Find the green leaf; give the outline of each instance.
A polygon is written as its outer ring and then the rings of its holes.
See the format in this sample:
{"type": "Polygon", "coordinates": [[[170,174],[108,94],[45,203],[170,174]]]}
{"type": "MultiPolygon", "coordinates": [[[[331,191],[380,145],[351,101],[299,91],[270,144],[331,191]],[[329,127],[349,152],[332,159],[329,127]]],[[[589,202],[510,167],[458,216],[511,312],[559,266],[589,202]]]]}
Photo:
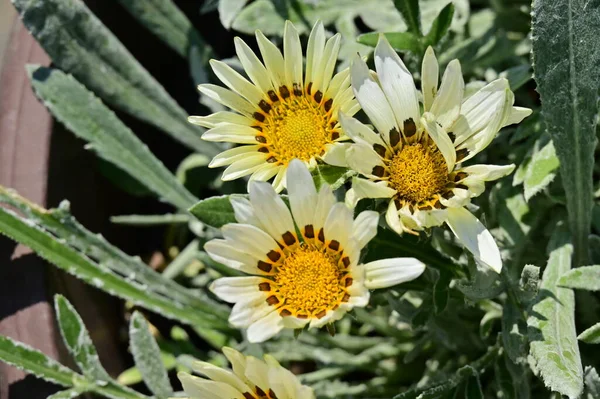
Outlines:
{"type": "Polygon", "coordinates": [[[484,399],[484,395],[482,389],[481,383],[476,373],[474,373],[473,376],[469,377],[466,382],[465,393],[465,399],[484,399]]]}
{"type": "Polygon", "coordinates": [[[422,52],[422,46],[418,37],[414,34],[410,32],[401,32],[379,33],[373,32],[375,33],[370,33],[362,34],[357,37],[357,41],[362,44],[374,47],[376,46],[380,35],[383,34],[389,42],[392,47],[397,51],[411,51],[412,53],[420,55],[422,52]]]}
{"type": "Polygon", "coordinates": [[[162,360],[160,350],[157,343],[149,329],[149,326],[142,314],[137,311],[133,313],[130,323],[129,331],[131,348],[137,368],[138,368],[147,387],[160,399],[165,399],[173,395],[173,391],[165,368],[162,360]]]}
{"type": "Polygon", "coordinates": [[[454,14],[455,8],[453,3],[449,3],[443,8],[435,19],[429,31],[425,37],[425,46],[432,46],[438,44],[442,38],[446,35],[451,25],[454,14]]]}
{"type": "Polygon", "coordinates": [[[559,161],[555,151],[554,145],[552,141],[548,141],[540,150],[538,147],[539,142],[536,142],[531,159],[528,164],[523,183],[524,185],[524,193],[526,201],[528,201],[535,195],[551,183],[556,175],[555,171],[559,168],[559,161]]]}
{"type": "Polygon", "coordinates": [[[561,276],[571,268],[571,258],[573,251],[571,244],[563,244],[552,251],[542,278],[538,301],[532,308],[528,321],[528,332],[530,344],[530,352],[547,387],[573,399],[578,398],[583,389],[583,373],[575,329],[574,310],[575,305],[574,294],[571,289],[558,287],[558,282],[561,276]]]}
{"type": "Polygon", "coordinates": [[[190,216],[186,214],[168,214],[146,215],[124,215],[114,216],[110,218],[111,223],[136,226],[144,226],[142,227],[170,224],[179,224],[188,223],[190,220],[190,216]]]}
{"type": "Polygon", "coordinates": [[[408,28],[408,31],[418,36],[422,36],[421,29],[421,22],[420,15],[419,0],[394,0],[394,5],[400,12],[408,28]]]}
{"type": "Polygon", "coordinates": [[[312,171],[313,179],[318,191],[323,184],[327,184],[331,186],[332,190],[335,190],[342,186],[347,180],[356,174],[356,172],[347,168],[328,165],[320,165],[312,171]]]}
{"type": "Polygon", "coordinates": [[[47,381],[66,387],[72,387],[75,385],[83,385],[85,381],[83,376],[64,366],[39,351],[19,342],[12,340],[11,338],[0,335],[0,360],[37,376],[47,381]]]}
{"type": "Polygon", "coordinates": [[[228,223],[235,223],[236,221],[233,208],[230,202],[230,196],[226,195],[224,196],[212,197],[199,201],[188,210],[202,222],[215,228],[219,228],[228,223]]]}
{"type": "Polygon", "coordinates": [[[596,146],[596,129],[598,109],[598,90],[600,86],[600,43],[597,39],[597,33],[600,29],[600,15],[597,4],[582,1],[564,0],[548,1],[534,0],[532,10],[532,46],[534,73],[542,105],[542,115],[545,121],[547,130],[552,137],[560,163],[561,176],[566,195],[570,226],[575,252],[575,266],[587,264],[588,238],[592,211],[594,150],[596,146]]]}
{"type": "Polygon", "coordinates": [[[600,323],[598,323],[582,332],[577,338],[582,341],[589,344],[599,344],[600,342],[600,323]]]}
{"type": "Polygon", "coordinates": [[[494,376],[499,390],[502,394],[501,398],[508,399],[530,399],[530,389],[527,377],[528,375],[527,371],[528,365],[519,365],[512,363],[510,359],[506,356],[503,356],[497,359],[494,369],[494,376]]]}
{"type": "Polygon", "coordinates": [[[38,96],[58,119],[70,130],[79,137],[89,142],[87,148],[91,148],[103,158],[119,167],[177,208],[185,210],[198,200],[182,186],[177,180],[135,135],[132,131],[119,120],[114,113],[89,91],[72,77],[58,70],[43,67],[28,65],[27,69],[35,91],[38,96]]]}
{"type": "Polygon", "coordinates": [[[594,367],[588,365],[585,369],[585,390],[584,395],[585,399],[595,399],[600,398],[600,377],[594,367]]]}
{"type": "Polygon", "coordinates": [[[191,47],[194,46],[204,49],[205,55],[205,64],[211,58],[215,58],[211,49],[204,41],[183,12],[176,6],[172,0],[118,0],[121,5],[126,8],[131,15],[139,21],[150,31],[158,37],[181,56],[187,58],[191,47]]]}
{"type": "Polygon", "coordinates": [[[566,287],[574,289],[580,289],[592,291],[600,291],[600,265],[594,265],[592,266],[585,266],[570,270],[563,274],[558,281],[558,285],[562,287],[566,287]]]}
{"type": "Polygon", "coordinates": [[[71,389],[60,391],[54,394],[47,397],[47,399],[72,399],[77,397],[81,395],[86,392],[86,390],[82,388],[71,388],[71,389]]]}
{"type": "Polygon", "coordinates": [[[86,256],[81,254],[66,244],[64,240],[58,240],[28,220],[23,220],[10,211],[0,207],[0,232],[20,243],[30,248],[40,256],[58,267],[88,283],[111,294],[130,301],[136,305],[144,307],[168,318],[192,325],[212,326],[213,328],[228,329],[228,324],[226,320],[227,314],[223,312],[221,307],[215,307],[202,310],[198,307],[189,306],[174,302],[170,299],[151,291],[146,287],[113,272],[104,266],[96,264],[86,256]]]}
{"type": "Polygon", "coordinates": [[[122,44],[80,0],[12,0],[22,18],[24,24],[50,56],[55,64],[63,70],[72,74],[81,82],[109,104],[161,129],[175,139],[198,152],[213,156],[219,151],[219,145],[202,141],[199,136],[203,130],[186,123],[187,113],[173,100],[162,86],[142,67],[122,44]]]}
{"type": "Polygon", "coordinates": [[[112,380],[99,361],[99,356],[86,328],[81,318],[72,305],[61,295],[55,295],[55,309],[57,321],[65,344],[76,363],[85,376],[92,381],[97,381],[107,383],[112,380]]]}
{"type": "Polygon", "coordinates": [[[515,91],[526,83],[533,78],[530,64],[522,64],[510,68],[506,70],[499,74],[499,77],[505,77],[509,82],[510,90],[515,91]]]}
{"type": "Polygon", "coordinates": [[[525,265],[522,271],[521,276],[519,283],[519,300],[525,303],[531,302],[536,296],[538,294],[539,286],[540,268],[536,266],[530,265],[525,265]]]}
{"type": "Polygon", "coordinates": [[[236,17],[246,4],[248,0],[219,0],[218,7],[219,16],[221,23],[225,28],[230,29],[233,22],[236,17]]]}
{"type": "Polygon", "coordinates": [[[523,315],[518,305],[511,300],[508,300],[503,307],[502,322],[502,342],[507,355],[515,364],[525,364],[527,357],[527,346],[528,342],[527,335],[527,325],[523,315]]]}
{"type": "Polygon", "coordinates": [[[445,271],[440,271],[439,276],[434,284],[433,291],[433,300],[434,310],[435,314],[439,314],[445,310],[447,306],[449,297],[449,292],[450,290],[449,285],[452,279],[451,274],[445,271]]]}

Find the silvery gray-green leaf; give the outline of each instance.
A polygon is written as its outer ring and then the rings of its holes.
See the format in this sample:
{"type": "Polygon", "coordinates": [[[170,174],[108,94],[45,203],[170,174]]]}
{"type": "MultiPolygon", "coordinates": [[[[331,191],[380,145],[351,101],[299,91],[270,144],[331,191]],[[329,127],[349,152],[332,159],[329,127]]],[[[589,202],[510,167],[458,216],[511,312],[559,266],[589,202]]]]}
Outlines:
{"type": "Polygon", "coordinates": [[[600,397],[600,377],[597,372],[595,368],[591,366],[587,366],[585,369],[585,377],[584,375],[585,382],[585,386],[584,399],[596,399],[600,397]]]}
{"type": "Polygon", "coordinates": [[[173,391],[165,368],[162,361],[159,347],[151,332],[150,332],[148,323],[145,319],[142,314],[136,311],[132,315],[129,328],[131,350],[134,357],[136,366],[139,370],[146,385],[159,399],[166,399],[173,395],[173,391]]]}
{"type": "Polygon", "coordinates": [[[213,227],[219,228],[228,223],[235,223],[236,221],[233,208],[230,202],[230,196],[224,196],[212,197],[200,201],[193,205],[189,210],[192,214],[202,222],[213,227]]]}
{"type": "Polygon", "coordinates": [[[526,304],[533,300],[538,293],[539,288],[540,272],[540,268],[536,266],[532,265],[525,265],[522,271],[521,276],[519,283],[519,300],[526,304]]]}
{"type": "Polygon", "coordinates": [[[168,214],[146,215],[124,215],[114,216],[110,218],[111,223],[136,226],[153,226],[158,225],[179,224],[188,223],[190,220],[190,216],[186,214],[168,214]]]}
{"type": "Polygon", "coordinates": [[[518,364],[522,364],[526,363],[528,338],[527,335],[527,325],[520,307],[511,300],[508,300],[504,305],[502,319],[502,340],[506,353],[512,362],[518,364]]]}
{"type": "Polygon", "coordinates": [[[28,30],[32,33],[57,66],[74,76],[109,104],[155,126],[195,151],[212,155],[218,152],[219,147],[212,143],[204,142],[199,138],[203,130],[187,123],[187,114],[166,91],[137,61],[122,44],[86,6],[82,0],[12,0],[28,30]]]}
{"type": "Polygon", "coordinates": [[[558,285],[564,287],[594,291],[600,291],[600,265],[595,265],[591,266],[584,266],[569,271],[563,274],[558,281],[558,285]]]}
{"type": "Polygon", "coordinates": [[[55,117],[77,136],[89,142],[87,148],[95,151],[103,158],[122,169],[172,205],[184,211],[198,200],[181,185],[173,175],[149,150],[147,146],[137,138],[133,132],[118,119],[116,115],[95,96],[75,79],[59,70],[30,65],[28,71],[32,84],[37,95],[51,111],[55,117]]]}
{"type": "Polygon", "coordinates": [[[556,154],[553,142],[549,140],[542,148],[538,148],[539,141],[537,142],[530,160],[527,165],[523,183],[525,199],[528,201],[536,194],[542,190],[552,182],[556,174],[556,171],[559,167],[559,161],[556,154]]]}
{"type": "Polygon", "coordinates": [[[598,90],[600,86],[600,43],[597,39],[597,33],[600,29],[600,4],[596,1],[572,0],[558,0],[552,1],[534,0],[532,10],[532,46],[534,73],[542,105],[542,114],[548,132],[552,137],[560,163],[562,180],[567,198],[567,204],[571,232],[575,249],[575,261],[577,266],[585,264],[588,257],[588,237],[590,230],[593,191],[592,178],[594,149],[596,145],[596,127],[598,111],[598,90]]]}
{"type": "Polygon", "coordinates": [[[583,389],[583,372],[577,340],[575,326],[574,313],[575,303],[573,290],[566,288],[562,288],[558,285],[560,277],[571,268],[571,258],[573,251],[571,244],[563,244],[552,251],[543,275],[537,302],[533,306],[528,321],[528,333],[530,344],[530,353],[533,358],[544,382],[548,388],[567,396],[572,399],[578,398],[583,389]]]}
{"type": "Polygon", "coordinates": [[[598,323],[583,331],[578,337],[578,339],[586,343],[591,344],[599,344],[600,342],[600,323],[598,323]]]}
{"type": "Polygon", "coordinates": [[[86,392],[85,389],[79,388],[73,388],[61,391],[47,397],[47,399],[72,399],[80,396],[86,392]]]}
{"type": "Polygon", "coordinates": [[[174,50],[183,58],[188,58],[190,49],[194,46],[202,50],[205,63],[214,56],[213,52],[209,45],[205,42],[186,16],[174,3],[173,0],[118,0],[121,5],[135,18],[154,34],[162,40],[174,50]]]}
{"type": "Polygon", "coordinates": [[[248,1],[249,0],[218,0],[218,7],[219,17],[222,24],[227,29],[231,28],[232,23],[236,17],[243,8],[248,1]]]}
{"type": "Polygon", "coordinates": [[[92,381],[97,381],[106,384],[112,380],[100,362],[98,354],[87,330],[81,318],[75,309],[67,299],[61,295],[57,294],[54,299],[55,311],[57,320],[65,345],[74,359],[77,365],[86,377],[92,381]]]}

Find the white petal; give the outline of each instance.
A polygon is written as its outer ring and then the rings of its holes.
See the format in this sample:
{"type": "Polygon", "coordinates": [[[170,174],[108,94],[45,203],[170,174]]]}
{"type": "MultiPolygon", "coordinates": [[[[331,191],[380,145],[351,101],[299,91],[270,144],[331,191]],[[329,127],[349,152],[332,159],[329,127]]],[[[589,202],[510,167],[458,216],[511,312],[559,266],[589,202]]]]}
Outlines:
{"type": "Polygon", "coordinates": [[[261,229],[249,224],[243,224],[231,223],[223,226],[221,230],[224,237],[234,245],[239,250],[253,256],[257,259],[264,259],[271,250],[277,250],[278,246],[274,239],[261,229]]]}
{"type": "Polygon", "coordinates": [[[183,388],[187,395],[192,398],[208,398],[212,397],[238,399],[244,399],[243,394],[230,385],[222,382],[218,382],[204,379],[192,376],[186,373],[180,372],[178,376],[183,386],[183,388]]]}
{"type": "Polygon", "coordinates": [[[391,198],[396,194],[396,190],[389,187],[387,181],[381,181],[375,182],[368,180],[355,177],[352,180],[352,189],[347,192],[346,199],[347,206],[354,208],[360,199],[367,198],[391,198]]]}
{"type": "Polygon", "coordinates": [[[439,66],[434,52],[431,46],[429,46],[426,51],[423,59],[421,83],[423,96],[423,106],[425,112],[429,111],[432,105],[437,92],[439,75],[439,66]]]}
{"type": "Polygon", "coordinates": [[[286,84],[291,90],[294,83],[299,84],[299,87],[303,87],[303,81],[302,77],[303,73],[303,58],[302,49],[298,33],[293,24],[289,20],[285,22],[284,35],[284,56],[285,68],[286,84]]]}
{"type": "Polygon", "coordinates": [[[263,166],[265,162],[265,158],[264,154],[258,153],[249,154],[236,161],[226,168],[222,175],[221,179],[224,181],[229,181],[237,179],[246,176],[255,172],[258,168],[263,166]]]}
{"type": "Polygon", "coordinates": [[[479,179],[485,181],[493,181],[501,178],[513,172],[515,168],[515,164],[505,165],[495,165],[480,164],[476,165],[472,165],[459,170],[466,173],[469,175],[467,178],[471,177],[479,179]]]}
{"type": "Polygon", "coordinates": [[[322,160],[326,163],[330,165],[341,167],[349,167],[346,156],[347,149],[353,144],[349,143],[333,143],[331,144],[325,144],[325,153],[322,157],[322,160]]]}
{"type": "Polygon", "coordinates": [[[215,74],[225,85],[238,94],[246,99],[251,103],[257,105],[260,101],[264,99],[264,93],[254,85],[247,80],[232,68],[228,65],[221,61],[214,60],[210,60],[210,64],[215,74]]]}
{"type": "Polygon", "coordinates": [[[274,179],[272,183],[274,190],[278,193],[282,191],[285,188],[286,184],[286,173],[287,167],[283,166],[281,166],[274,179]]]}
{"type": "Polygon", "coordinates": [[[362,211],[356,218],[353,223],[352,232],[353,230],[353,237],[357,242],[360,249],[366,246],[368,242],[376,236],[379,219],[379,214],[374,211],[362,211]]]}
{"type": "Polygon", "coordinates": [[[334,75],[324,95],[324,98],[333,98],[335,103],[336,99],[337,100],[336,96],[338,96],[340,92],[345,90],[350,87],[350,68],[345,68],[345,69],[334,75]]]}
{"type": "Polygon", "coordinates": [[[198,86],[198,90],[203,94],[225,106],[251,118],[256,109],[256,106],[232,91],[216,85],[210,84],[202,84],[198,86]]]}
{"type": "Polygon", "coordinates": [[[252,181],[267,181],[277,174],[281,168],[281,166],[276,166],[266,162],[263,166],[255,171],[250,178],[248,184],[252,181]]]}
{"type": "Polygon", "coordinates": [[[520,123],[524,118],[530,115],[531,115],[532,111],[531,109],[522,107],[517,107],[513,106],[508,117],[503,126],[504,127],[509,125],[516,124],[520,123]]]}
{"type": "Polygon", "coordinates": [[[311,175],[304,163],[301,160],[295,159],[290,162],[287,171],[287,188],[289,195],[289,199],[293,215],[296,222],[302,233],[305,226],[313,224],[314,213],[317,203],[317,192],[311,175]]]}
{"type": "MultiPolygon", "coordinates": [[[[298,383],[295,376],[288,370],[278,365],[270,365],[268,373],[269,384],[278,399],[297,399],[295,395],[298,383]]],[[[272,357],[268,355],[264,357],[272,359],[272,357]]]]}
{"type": "Polygon", "coordinates": [[[252,126],[256,121],[243,115],[231,112],[225,111],[220,111],[206,116],[189,116],[188,121],[190,123],[208,128],[216,127],[220,123],[230,123],[247,126],[252,126]]]}
{"type": "MultiPolygon", "coordinates": [[[[284,327],[282,318],[277,311],[273,307],[273,311],[261,319],[255,322],[248,328],[247,333],[248,341],[252,343],[258,343],[266,341],[278,333],[284,327]]],[[[247,374],[248,374],[250,367],[248,367],[247,374]]]]}
{"type": "Polygon", "coordinates": [[[237,36],[234,40],[236,52],[244,69],[254,84],[264,93],[268,93],[268,91],[273,89],[273,87],[268,73],[264,65],[260,61],[256,55],[245,42],[238,37],[237,36]]]}
{"type": "Polygon", "coordinates": [[[506,93],[509,88],[507,79],[497,79],[482,88],[463,102],[461,109],[461,114],[455,124],[449,129],[455,134],[455,145],[458,146],[470,137],[482,130],[488,125],[495,115],[502,113],[506,99],[506,93]]]}
{"type": "Polygon", "coordinates": [[[254,258],[246,253],[239,251],[228,241],[219,239],[214,239],[205,244],[204,248],[207,253],[212,259],[233,269],[242,271],[251,274],[267,274],[257,268],[257,263],[259,259],[254,258]]]}
{"type": "Polygon", "coordinates": [[[371,121],[383,137],[387,138],[391,130],[397,127],[393,111],[384,93],[378,83],[374,81],[365,62],[360,57],[356,56],[352,63],[351,70],[351,77],[352,85],[356,98],[371,121]]]}
{"type": "Polygon", "coordinates": [[[306,67],[305,84],[307,85],[317,79],[321,82],[323,70],[319,70],[325,46],[325,34],[323,25],[321,21],[317,21],[314,26],[310,34],[307,46],[306,63],[306,67]]]}
{"type": "Polygon", "coordinates": [[[267,232],[277,241],[281,241],[282,235],[287,232],[295,233],[294,224],[289,210],[281,198],[276,193],[272,186],[267,183],[254,181],[250,186],[249,194],[251,203],[256,215],[259,219],[267,232]]]}
{"type": "Polygon", "coordinates": [[[245,299],[259,291],[258,285],[263,282],[269,282],[269,280],[259,277],[243,276],[245,277],[224,277],[214,280],[210,287],[210,290],[221,299],[230,303],[234,303],[245,299]]]}
{"type": "Polygon", "coordinates": [[[453,60],[448,65],[443,76],[441,85],[432,105],[430,112],[436,116],[437,122],[441,124],[444,129],[450,127],[457,119],[460,113],[461,105],[464,89],[464,81],[462,75],[460,63],[458,60],[453,60]]]}
{"type": "Polygon", "coordinates": [[[231,364],[233,371],[240,379],[245,380],[247,379],[245,375],[246,363],[246,358],[243,354],[236,350],[232,348],[228,347],[223,347],[222,351],[225,356],[231,364]]]}
{"type": "Polygon", "coordinates": [[[316,233],[324,226],[326,218],[329,214],[331,209],[336,203],[335,197],[329,185],[324,184],[320,189],[318,194],[316,210],[315,208],[314,213],[314,217],[313,222],[315,233],[316,233]]]}
{"type": "Polygon", "coordinates": [[[379,79],[384,92],[394,113],[396,120],[398,126],[403,126],[406,120],[411,119],[418,125],[420,114],[417,91],[412,76],[400,58],[390,45],[384,35],[380,35],[378,43],[375,52],[375,64],[379,79]]]}
{"type": "Polygon", "coordinates": [[[315,80],[315,87],[323,92],[326,92],[333,75],[334,69],[336,64],[341,42],[341,34],[337,33],[327,41],[324,50],[324,55],[322,58],[321,64],[319,68],[322,71],[320,80],[315,80]]]}
{"type": "Polygon", "coordinates": [[[372,129],[356,119],[348,116],[342,112],[339,112],[339,119],[345,134],[357,143],[363,143],[371,146],[374,144],[378,144],[386,147],[386,145],[378,134],[373,131],[372,129]]]}
{"type": "Polygon", "coordinates": [[[250,224],[261,228],[262,225],[256,215],[251,205],[250,201],[246,198],[242,197],[230,196],[229,199],[232,206],[234,210],[234,214],[237,221],[244,224],[250,224]]]}
{"type": "Polygon", "coordinates": [[[223,166],[228,165],[247,156],[252,155],[257,153],[259,146],[257,145],[242,145],[244,146],[235,147],[222,152],[215,156],[208,165],[210,168],[214,168],[223,166]]]}
{"type": "Polygon", "coordinates": [[[233,387],[242,393],[250,391],[250,388],[236,375],[232,372],[221,368],[207,362],[199,361],[194,361],[192,364],[192,369],[196,372],[204,375],[211,380],[225,383],[233,387]]]}
{"type": "Polygon", "coordinates": [[[260,388],[265,392],[268,392],[269,388],[268,372],[268,368],[267,364],[263,361],[252,356],[248,356],[246,359],[246,378],[260,388]]]}
{"type": "Polygon", "coordinates": [[[434,142],[442,154],[447,164],[448,172],[452,171],[456,162],[456,151],[452,142],[446,131],[439,126],[436,121],[434,115],[425,112],[421,123],[426,126],[427,132],[434,142]]]}
{"type": "Polygon", "coordinates": [[[398,210],[393,200],[390,200],[388,206],[385,217],[388,225],[392,230],[399,234],[404,234],[405,228],[402,222],[398,213],[398,210]]]}
{"type": "Polygon", "coordinates": [[[274,87],[277,89],[285,84],[285,65],[283,57],[278,48],[269,40],[264,35],[261,31],[257,30],[256,35],[257,42],[264,62],[274,87]]]}
{"type": "Polygon", "coordinates": [[[391,258],[389,259],[384,259],[368,263],[364,265],[366,275],[365,286],[370,289],[384,288],[399,284],[404,282],[413,280],[420,276],[425,269],[425,264],[414,258],[391,258]]]}
{"type": "Polygon", "coordinates": [[[499,274],[503,266],[499,250],[497,245],[490,233],[477,218],[464,208],[449,208],[448,214],[447,224],[456,236],[474,256],[476,259],[499,274]]]}
{"type": "Polygon", "coordinates": [[[374,166],[384,166],[382,158],[374,151],[372,147],[363,143],[357,143],[350,146],[347,151],[346,158],[351,169],[352,169],[364,175],[376,179],[380,178],[372,174],[374,166]]]}
{"type": "Polygon", "coordinates": [[[325,238],[327,241],[334,240],[338,241],[344,249],[347,249],[349,245],[349,239],[352,234],[353,220],[353,215],[349,208],[346,207],[344,203],[336,203],[331,209],[325,222],[324,229],[325,238]]]}
{"type": "Polygon", "coordinates": [[[449,208],[455,208],[462,207],[466,205],[470,202],[470,198],[477,195],[471,195],[470,188],[467,190],[460,188],[455,188],[451,190],[454,195],[451,198],[447,199],[440,197],[440,202],[445,206],[449,208]]]}
{"type": "Polygon", "coordinates": [[[251,295],[249,295],[244,299],[236,302],[232,309],[231,313],[228,320],[233,327],[241,329],[246,329],[254,323],[272,312],[274,308],[266,303],[267,298],[264,292],[258,292],[251,295]]]}
{"type": "Polygon", "coordinates": [[[230,142],[242,144],[256,144],[256,130],[248,126],[246,126],[228,123],[222,123],[207,131],[202,136],[203,140],[216,142],[230,142]]]}

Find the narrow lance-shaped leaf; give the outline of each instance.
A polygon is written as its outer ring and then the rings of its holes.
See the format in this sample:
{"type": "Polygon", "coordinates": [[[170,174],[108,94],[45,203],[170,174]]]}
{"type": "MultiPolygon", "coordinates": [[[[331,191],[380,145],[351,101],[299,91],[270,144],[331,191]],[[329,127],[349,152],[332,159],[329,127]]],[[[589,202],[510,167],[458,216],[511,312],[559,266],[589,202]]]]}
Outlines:
{"type": "Polygon", "coordinates": [[[559,167],[559,161],[556,154],[554,145],[552,141],[547,142],[541,149],[537,147],[542,145],[537,141],[531,159],[527,165],[524,180],[524,195],[527,202],[536,194],[542,190],[552,182],[556,174],[556,171],[559,167]]]}
{"type": "Polygon", "coordinates": [[[200,201],[190,208],[189,211],[202,222],[215,228],[219,228],[228,223],[235,223],[236,221],[233,208],[230,202],[230,196],[224,196],[212,197],[200,201]]]}
{"type": "Polygon", "coordinates": [[[429,31],[425,37],[425,46],[436,45],[447,33],[451,25],[454,14],[455,8],[453,3],[449,3],[443,8],[435,19],[429,31]]]}
{"type": "Polygon", "coordinates": [[[419,0],[394,0],[394,5],[400,12],[410,32],[420,36],[422,35],[421,30],[421,22],[420,15],[419,0]]]}
{"type": "Polygon", "coordinates": [[[248,0],[219,0],[218,8],[219,16],[221,22],[224,27],[228,29],[230,28],[235,18],[242,9],[248,0]]]}
{"type": "Polygon", "coordinates": [[[418,36],[411,32],[400,32],[378,33],[367,33],[358,36],[357,40],[359,43],[374,47],[376,46],[380,35],[383,34],[395,50],[400,51],[410,51],[415,54],[420,55],[423,51],[422,45],[418,36]]]}
{"type": "Polygon", "coordinates": [[[214,57],[213,51],[201,37],[200,35],[186,16],[175,4],[173,0],[118,0],[120,4],[126,8],[132,16],[141,22],[145,27],[162,40],[181,56],[186,59],[192,46],[202,50],[204,61],[207,63],[209,59],[214,57]]]}
{"type": "Polygon", "coordinates": [[[55,311],[60,331],[66,346],[80,369],[86,377],[93,381],[110,382],[111,378],[101,364],[99,358],[97,351],[81,318],[72,305],[61,295],[55,295],[55,311]]]}
{"type": "Polygon", "coordinates": [[[599,344],[600,342],[600,323],[598,323],[582,332],[578,337],[578,339],[586,343],[591,344],[599,344]]]}
{"type": "Polygon", "coordinates": [[[559,278],[571,268],[571,258],[573,251],[571,244],[564,244],[551,252],[549,260],[543,275],[537,303],[532,307],[532,312],[528,319],[528,333],[530,344],[530,352],[536,362],[540,373],[547,387],[572,399],[579,397],[583,388],[583,373],[576,335],[574,315],[575,300],[573,290],[566,288],[560,288],[558,284],[559,278]]]}
{"type": "Polygon", "coordinates": [[[169,95],[166,91],[137,61],[122,44],[85,5],[82,0],[11,0],[20,14],[25,25],[56,64],[63,70],[72,74],[80,81],[110,104],[161,129],[175,139],[195,150],[212,156],[218,152],[219,147],[213,143],[204,142],[199,138],[203,130],[186,123],[187,114],[169,95]]]}
{"type": "Polygon", "coordinates": [[[157,343],[149,329],[149,325],[141,313],[135,311],[131,318],[129,330],[131,348],[137,368],[138,368],[147,387],[160,399],[165,399],[173,395],[173,391],[165,368],[161,357],[160,350],[157,343]]]}
{"type": "Polygon", "coordinates": [[[576,289],[580,289],[592,291],[600,291],[600,265],[594,265],[592,266],[588,266],[580,267],[576,269],[570,270],[561,276],[558,282],[560,286],[576,289]]]}
{"type": "Polygon", "coordinates": [[[94,263],[87,257],[82,255],[70,247],[31,223],[23,220],[10,211],[0,207],[0,232],[35,251],[38,255],[60,268],[90,284],[111,294],[122,298],[169,318],[193,325],[211,326],[214,328],[227,329],[228,325],[220,309],[215,308],[212,313],[204,312],[194,307],[182,305],[162,296],[150,291],[145,287],[115,274],[109,270],[94,263]]]}
{"type": "Polygon", "coordinates": [[[112,111],[73,77],[58,70],[29,65],[28,70],[35,92],[57,119],[79,137],[89,142],[88,147],[93,149],[103,158],[121,168],[164,199],[179,209],[186,210],[198,200],[185,189],[161,162],[151,153],[146,145],[139,140],[131,130],[120,121],[112,111]]]}
{"type": "Polygon", "coordinates": [[[54,394],[47,397],[47,399],[72,399],[77,397],[81,395],[87,391],[85,389],[76,387],[77,388],[73,388],[66,390],[60,391],[54,394]]]}
{"type": "Polygon", "coordinates": [[[600,42],[597,38],[600,27],[600,4],[596,1],[570,0],[556,0],[552,1],[534,0],[532,12],[532,46],[534,73],[542,104],[542,114],[548,131],[553,139],[560,165],[562,181],[566,194],[571,232],[575,249],[575,260],[577,266],[587,263],[588,239],[592,209],[594,152],[596,145],[596,128],[598,109],[598,90],[600,86],[600,42]]]}

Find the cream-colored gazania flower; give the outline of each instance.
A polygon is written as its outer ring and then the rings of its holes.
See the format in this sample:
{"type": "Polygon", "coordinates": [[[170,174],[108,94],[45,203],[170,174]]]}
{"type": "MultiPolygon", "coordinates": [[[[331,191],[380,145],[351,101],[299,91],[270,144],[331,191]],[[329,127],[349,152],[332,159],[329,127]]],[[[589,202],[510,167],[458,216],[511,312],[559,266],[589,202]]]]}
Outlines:
{"type": "Polygon", "coordinates": [[[264,361],[258,359],[251,356],[245,356],[241,353],[233,349],[225,347],[223,352],[232,365],[232,371],[226,370],[205,362],[195,362],[192,366],[194,371],[207,377],[208,379],[193,376],[187,373],[181,372],[178,376],[183,386],[185,393],[189,399],[314,399],[315,395],[310,387],[301,385],[296,376],[282,366],[271,355],[265,355],[264,361]]]}
{"type": "Polygon", "coordinates": [[[422,68],[422,113],[417,91],[411,74],[382,35],[375,51],[376,78],[358,56],[351,67],[351,80],[357,99],[379,134],[357,120],[340,114],[341,123],[346,133],[355,143],[346,151],[349,166],[367,178],[355,178],[346,198],[347,204],[352,207],[362,198],[390,198],[386,219],[389,226],[398,233],[412,232],[447,223],[459,240],[484,264],[499,272],[502,266],[499,250],[489,231],[464,206],[484,191],[486,181],[496,180],[512,172],[515,166],[479,165],[463,166],[462,163],[486,148],[503,126],[519,122],[532,112],[526,108],[513,107],[514,96],[506,79],[495,80],[467,98],[464,92],[464,84],[459,61],[455,59],[448,64],[438,90],[438,63],[431,47],[426,51],[422,68]]]}
{"type": "Polygon", "coordinates": [[[205,245],[205,250],[216,261],[251,275],[242,277],[225,277],[214,281],[210,288],[221,299],[234,304],[229,320],[234,327],[247,328],[248,341],[261,342],[270,338],[284,328],[319,327],[337,320],[354,307],[364,307],[369,301],[369,289],[386,287],[416,278],[424,271],[424,265],[414,258],[385,259],[359,265],[360,250],[376,235],[379,216],[375,211],[363,211],[354,221],[352,211],[342,203],[337,203],[330,187],[324,184],[318,193],[309,172],[301,161],[293,159],[288,169],[288,189],[291,212],[269,183],[251,182],[249,189],[249,200],[241,198],[231,199],[238,223],[222,226],[223,239],[212,240],[205,245]]]}
{"type": "Polygon", "coordinates": [[[252,50],[239,38],[235,39],[237,55],[251,82],[223,62],[211,60],[212,69],[219,78],[230,90],[211,84],[199,85],[199,91],[236,112],[219,112],[205,117],[191,116],[189,122],[210,128],[201,138],[209,141],[237,143],[242,145],[223,152],[215,157],[209,166],[214,167],[230,165],[223,173],[222,180],[232,180],[251,174],[251,180],[267,181],[275,176],[273,184],[278,192],[285,187],[285,173],[291,159],[301,159],[312,169],[319,159],[337,164],[343,159],[345,148],[339,141],[348,140],[341,130],[338,120],[338,111],[353,115],[359,108],[350,85],[349,69],[345,70],[333,76],[342,37],[338,33],[326,41],[323,25],[319,22],[315,25],[309,37],[306,59],[306,71],[303,77],[303,55],[298,33],[291,22],[287,21],[285,25],[283,53],[259,31],[255,33],[264,64],[260,61],[252,50]]]}

